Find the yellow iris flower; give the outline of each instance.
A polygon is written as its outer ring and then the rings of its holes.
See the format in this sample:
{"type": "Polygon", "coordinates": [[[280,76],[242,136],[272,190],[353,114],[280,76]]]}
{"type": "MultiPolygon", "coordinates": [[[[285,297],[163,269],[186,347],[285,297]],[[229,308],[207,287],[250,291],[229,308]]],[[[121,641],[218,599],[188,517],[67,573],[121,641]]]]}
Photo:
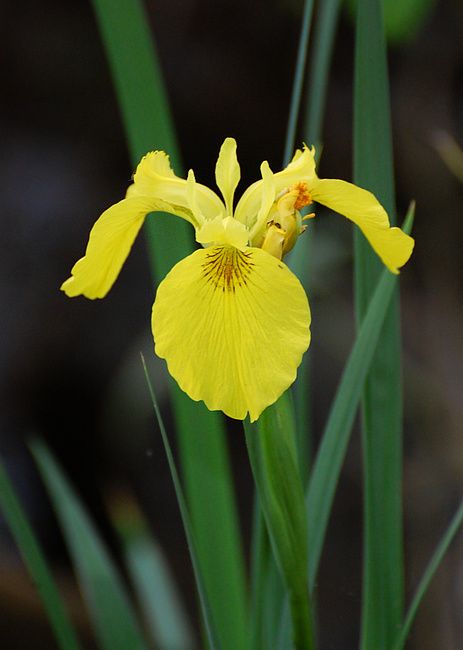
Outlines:
{"type": "Polygon", "coordinates": [[[299,281],[282,260],[305,228],[299,209],[316,201],[342,214],[358,225],[387,268],[394,273],[409,259],[413,248],[413,239],[389,223],[388,216],[373,194],[343,180],[318,179],[315,169],[314,150],[305,146],[297,151],[289,165],[279,173],[273,173],[266,161],[261,166],[262,178],[248,187],[234,209],[234,194],[240,178],[235,139],[227,138],[222,145],[216,166],[216,181],[223,200],[212,190],[196,181],[191,169],[186,180],[176,176],[171,168],[167,154],[161,151],[149,152],[139,164],[125,198],[105,211],[92,227],[85,255],[73,267],[71,276],[60,288],[70,297],[83,295],[91,299],[104,297],[115,281],[147,214],[154,211],[171,213],[189,221],[196,230],[196,240],[204,246],[176,264],[159,286],[151,315],[156,354],[166,360],[170,374],[193,400],[202,400],[210,410],[221,410],[231,418],[244,419],[248,413],[252,422],[294,382],[299,364],[310,342],[310,312],[307,297],[299,281]]]}

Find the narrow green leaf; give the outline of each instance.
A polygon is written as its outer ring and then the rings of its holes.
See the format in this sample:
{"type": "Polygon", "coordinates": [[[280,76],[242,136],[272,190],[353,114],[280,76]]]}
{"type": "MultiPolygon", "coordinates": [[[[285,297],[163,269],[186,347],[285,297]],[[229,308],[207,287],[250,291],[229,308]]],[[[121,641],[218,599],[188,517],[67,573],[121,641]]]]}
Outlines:
{"type": "Polygon", "coordinates": [[[307,96],[304,134],[307,142],[318,146],[321,140],[323,117],[326,101],[329,73],[335,34],[341,1],[337,0],[325,0],[318,5],[313,41],[312,56],[310,60],[308,89],[307,96]]]}
{"type": "MultiPolygon", "coordinates": [[[[328,80],[333,44],[341,0],[325,0],[318,4],[313,29],[313,40],[309,62],[309,72],[306,96],[304,122],[303,127],[304,141],[311,145],[320,143],[328,80]]],[[[311,412],[310,387],[311,354],[310,350],[304,356],[298,372],[298,379],[294,387],[295,403],[300,462],[304,475],[308,475],[311,459],[311,442],[310,438],[311,412]]],[[[312,255],[315,223],[312,223],[309,229],[292,252],[289,261],[289,265],[302,283],[309,296],[311,287],[308,261],[312,255]]]]}
{"type": "Polygon", "coordinates": [[[403,650],[405,642],[409,633],[414,619],[421,602],[427,591],[432,580],[444,557],[452,541],[463,523],[463,502],[458,509],[438,545],[427,567],[417,588],[411,603],[408,609],[406,617],[395,644],[393,646],[394,650],[403,650]]]}
{"type": "Polygon", "coordinates": [[[295,72],[293,82],[292,95],[291,99],[284,154],[283,159],[283,164],[286,165],[290,162],[294,148],[296,131],[299,114],[306,64],[307,52],[309,37],[313,8],[313,0],[305,0],[302,21],[301,31],[299,41],[295,72]]]}
{"type": "Polygon", "coordinates": [[[20,502],[16,495],[15,490],[1,461],[0,462],[0,505],[7,524],[17,544],[24,562],[35,584],[49,620],[58,645],[61,650],[79,650],[80,646],[60,596],[49,567],[20,502]]]}
{"type": "Polygon", "coordinates": [[[202,566],[199,561],[199,556],[197,548],[196,533],[193,528],[183,490],[168,437],[159,408],[146,366],[143,354],[142,357],[142,362],[150,395],[162,438],[176,495],[188,545],[194,573],[203,616],[203,620],[207,634],[210,650],[217,650],[221,647],[217,635],[210,601],[205,586],[205,582],[202,571],[202,566]]]}
{"type": "Polygon", "coordinates": [[[287,392],[277,402],[266,409],[257,422],[252,424],[247,419],[244,424],[249,457],[261,506],[275,558],[288,592],[293,628],[293,641],[296,650],[308,650],[313,648],[312,614],[309,594],[307,587],[307,567],[306,526],[302,483],[297,458],[294,423],[289,393],[287,392]]]}
{"type": "MultiPolygon", "coordinates": [[[[247,649],[249,643],[244,562],[224,429],[223,418],[216,413],[210,413],[202,404],[193,402],[172,382],[171,394],[186,494],[197,541],[199,559],[222,647],[226,650],[247,649]]],[[[172,156],[176,171],[180,173],[178,149],[160,70],[148,25],[140,0],[93,0],[94,6],[115,85],[134,165],[143,153],[155,149],[163,149],[172,156]]],[[[190,226],[183,219],[158,214],[147,221],[150,259],[155,278],[159,282],[177,261],[191,252],[193,238],[190,226]]]]}
{"type": "MultiPolygon", "coordinates": [[[[401,492],[402,480],[402,383],[398,292],[395,291],[380,335],[380,339],[365,386],[362,409],[364,472],[364,557],[361,646],[362,650],[385,650],[391,646],[402,617],[404,595],[401,492]]],[[[388,79],[386,53],[381,0],[359,0],[357,12],[354,105],[354,182],[373,192],[384,205],[390,216],[394,220],[394,189],[388,79]]],[[[364,317],[381,268],[380,262],[360,232],[356,232],[355,247],[355,285],[357,318],[359,325],[364,317]]]]}
{"type": "Polygon", "coordinates": [[[103,650],[127,650],[127,648],[145,650],[147,646],[124,586],[107,550],[78,498],[53,457],[42,442],[35,440],[31,443],[31,449],[42,478],[52,502],[66,542],[99,644],[103,650]]]}
{"type": "MultiPolygon", "coordinates": [[[[155,149],[162,149],[169,153],[176,169],[180,172],[180,155],[158,58],[143,5],[140,0],[93,0],[94,10],[107,56],[127,138],[134,168],[144,154],[155,149]]],[[[192,235],[190,226],[182,219],[169,216],[165,218],[158,215],[147,220],[146,227],[152,256],[153,272],[159,281],[177,261],[192,250],[192,235]]]]}
{"type": "Polygon", "coordinates": [[[117,501],[110,504],[111,520],[121,539],[127,572],[135,591],[140,609],[142,610],[145,624],[156,647],[165,650],[192,650],[195,645],[193,632],[179,594],[174,578],[162,549],[150,534],[148,525],[134,501],[124,499],[123,504],[117,501]]]}
{"type": "MultiPolygon", "coordinates": [[[[310,590],[314,588],[329,517],[336,487],[338,481],[355,417],[363,390],[363,385],[371,364],[376,346],[380,337],[385,316],[398,278],[384,268],[359,330],[336,392],[314,464],[306,497],[306,505],[309,524],[309,580],[310,590]]],[[[410,205],[403,228],[408,234],[411,230],[414,213],[414,204],[410,205]]]]}

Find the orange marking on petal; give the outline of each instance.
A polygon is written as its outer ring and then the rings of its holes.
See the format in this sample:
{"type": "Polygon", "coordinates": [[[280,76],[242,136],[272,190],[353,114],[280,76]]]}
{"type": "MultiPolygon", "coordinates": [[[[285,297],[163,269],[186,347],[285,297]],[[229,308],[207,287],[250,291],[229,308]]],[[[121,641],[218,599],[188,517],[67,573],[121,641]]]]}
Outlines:
{"type": "Polygon", "coordinates": [[[299,182],[291,187],[291,190],[296,190],[298,193],[294,206],[295,209],[298,210],[312,203],[312,198],[310,193],[308,189],[307,183],[303,182],[299,182]]]}

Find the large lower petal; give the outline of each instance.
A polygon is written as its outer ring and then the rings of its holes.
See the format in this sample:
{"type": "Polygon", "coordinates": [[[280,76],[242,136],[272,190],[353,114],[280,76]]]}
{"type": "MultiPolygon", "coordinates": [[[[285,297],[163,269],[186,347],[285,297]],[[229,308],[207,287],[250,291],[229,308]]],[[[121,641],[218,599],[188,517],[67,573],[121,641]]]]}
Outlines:
{"type": "Polygon", "coordinates": [[[83,295],[90,299],[101,298],[107,294],[117,277],[123,264],[144,221],[146,214],[159,208],[157,202],[147,197],[133,196],[115,204],[105,211],[96,222],[91,230],[85,256],[77,261],[71,271],[71,276],[62,284],[61,289],[70,297],[83,295]]]}
{"type": "Polygon", "coordinates": [[[397,227],[391,227],[387,213],[372,193],[345,181],[334,179],[317,179],[309,188],[313,199],[318,202],[343,215],[359,226],[365,236],[375,251],[390,271],[398,274],[398,269],[406,263],[411,255],[414,245],[414,240],[397,227]]]}
{"type": "Polygon", "coordinates": [[[236,419],[244,419],[248,412],[252,420],[256,420],[264,409],[275,401],[293,382],[303,354],[310,342],[310,311],[306,295],[299,281],[280,260],[259,249],[248,247],[243,252],[229,246],[216,246],[195,252],[177,264],[159,286],[153,309],[152,322],[156,353],[167,361],[169,371],[186,393],[194,400],[202,400],[210,410],[219,410],[236,419]]]}

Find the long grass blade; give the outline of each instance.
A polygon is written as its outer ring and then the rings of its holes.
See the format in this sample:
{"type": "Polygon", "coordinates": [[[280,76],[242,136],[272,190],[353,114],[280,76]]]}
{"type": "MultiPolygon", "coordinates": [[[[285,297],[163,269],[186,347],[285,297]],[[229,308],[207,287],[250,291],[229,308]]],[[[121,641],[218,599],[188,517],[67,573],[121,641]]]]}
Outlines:
{"type": "Polygon", "coordinates": [[[326,101],[329,73],[335,34],[341,1],[339,0],[325,0],[318,5],[313,38],[313,46],[309,69],[309,79],[304,130],[307,142],[318,146],[321,140],[323,117],[326,101]]]}
{"type": "MultiPolygon", "coordinates": [[[[402,479],[402,394],[398,290],[392,298],[369,375],[366,380],[362,407],[362,430],[364,469],[364,557],[361,644],[362,650],[385,650],[391,646],[402,618],[404,594],[401,491],[402,479]]],[[[357,10],[354,109],[354,182],[370,190],[378,197],[394,221],[394,189],[388,79],[386,53],[381,0],[359,0],[357,10]]],[[[357,231],[355,242],[355,284],[357,321],[361,324],[380,272],[380,263],[361,234],[357,231]]]]}
{"type": "MultiPolygon", "coordinates": [[[[321,136],[332,51],[340,5],[340,0],[325,0],[317,5],[316,19],[314,20],[311,53],[308,66],[309,70],[303,125],[304,141],[310,144],[320,145],[321,136]]],[[[295,405],[298,439],[300,451],[300,462],[304,475],[308,475],[312,455],[310,435],[311,413],[310,386],[311,356],[310,351],[304,355],[298,374],[298,380],[294,387],[295,405]]],[[[308,232],[291,253],[289,264],[310,296],[311,286],[308,261],[312,253],[315,224],[312,224],[308,232]]],[[[288,134],[287,147],[294,143],[289,132],[288,134]]]]}
{"type": "MultiPolygon", "coordinates": [[[[371,364],[397,280],[388,270],[384,268],[359,330],[333,401],[312,471],[306,497],[307,514],[309,522],[309,585],[312,590],[315,584],[319,563],[334,495],[358,406],[362,395],[363,385],[371,364]]],[[[408,234],[411,230],[414,213],[414,204],[411,204],[403,228],[408,234]]]]}
{"type": "MultiPolygon", "coordinates": [[[[186,494],[197,542],[199,558],[223,650],[247,649],[249,642],[244,563],[223,422],[223,418],[216,413],[210,413],[202,404],[193,402],[172,383],[171,394],[186,494]]],[[[116,89],[134,165],[145,151],[162,148],[171,154],[177,173],[180,173],[178,149],[160,69],[144,12],[140,0],[93,0],[94,6],[116,89]]],[[[148,219],[147,227],[150,258],[155,278],[159,282],[175,263],[192,251],[192,233],[184,220],[169,216],[156,215],[156,219],[148,219]]]]}
{"type": "Polygon", "coordinates": [[[463,501],[441,539],[420,581],[408,610],[397,640],[393,646],[394,650],[403,650],[405,642],[407,638],[418,609],[428,589],[431,582],[443,559],[450,545],[463,523],[463,501]]]}
{"type": "Polygon", "coordinates": [[[162,438],[176,495],[188,545],[203,616],[203,620],[207,634],[210,650],[217,650],[221,647],[218,639],[214,623],[213,614],[206,588],[198,553],[195,535],[179,475],[175,463],[168,436],[163,421],[152,384],[149,376],[144,358],[142,357],[142,362],[150,395],[162,438]]]}
{"type": "Polygon", "coordinates": [[[112,522],[121,540],[127,573],[136,595],[138,603],[143,615],[145,625],[156,647],[165,650],[192,650],[195,646],[194,635],[168,562],[159,544],[153,539],[146,521],[133,500],[125,497],[123,501],[118,499],[110,501],[110,513],[112,522]]]}
{"type": "Polygon", "coordinates": [[[313,9],[313,0],[305,0],[298,49],[292,92],[288,122],[283,160],[283,164],[287,165],[291,159],[294,147],[297,125],[300,109],[306,63],[309,38],[313,9]]]}
{"type": "Polygon", "coordinates": [[[63,650],[79,650],[80,646],[76,635],[60,597],[59,592],[45,558],[15,491],[1,460],[0,463],[0,506],[6,521],[19,549],[24,562],[34,582],[50,623],[59,648],[63,650]]]}
{"type": "Polygon", "coordinates": [[[89,518],[84,508],[54,458],[42,442],[35,440],[31,443],[31,449],[42,479],[51,499],[66,542],[100,647],[104,650],[146,650],[147,646],[142,632],[120,577],[100,537],[89,518]]]}

